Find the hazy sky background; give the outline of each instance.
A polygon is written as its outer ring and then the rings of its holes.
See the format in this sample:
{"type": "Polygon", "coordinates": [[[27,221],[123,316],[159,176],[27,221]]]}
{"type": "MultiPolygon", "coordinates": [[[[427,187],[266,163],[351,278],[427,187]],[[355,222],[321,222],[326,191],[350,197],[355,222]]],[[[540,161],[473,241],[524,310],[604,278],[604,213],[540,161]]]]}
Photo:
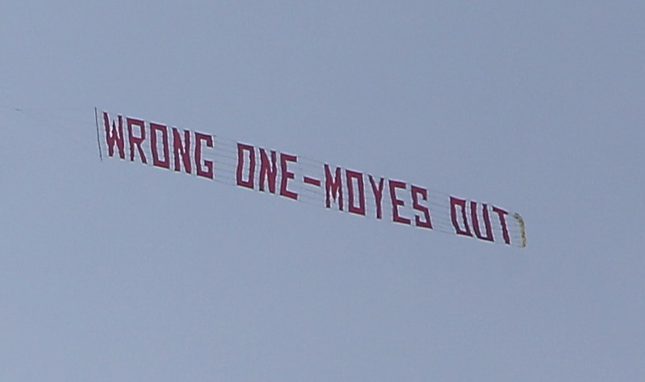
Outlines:
{"type": "Polygon", "coordinates": [[[318,2],[6,1],[0,4],[0,314],[0,381],[628,381],[645,380],[645,261],[643,250],[645,111],[645,4],[641,1],[435,2],[322,1],[318,2]],[[434,189],[489,201],[522,213],[527,223],[529,248],[521,250],[344,215],[269,196],[123,162],[98,160],[93,106],[283,150],[429,186],[434,189]]]}

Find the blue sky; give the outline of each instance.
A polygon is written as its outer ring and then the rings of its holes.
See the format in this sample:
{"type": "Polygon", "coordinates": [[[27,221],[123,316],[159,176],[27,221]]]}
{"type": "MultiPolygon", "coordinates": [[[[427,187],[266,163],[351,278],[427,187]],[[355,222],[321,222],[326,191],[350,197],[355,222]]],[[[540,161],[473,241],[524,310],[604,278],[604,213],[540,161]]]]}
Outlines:
{"type": "Polygon", "coordinates": [[[645,293],[640,224],[645,213],[643,172],[645,56],[644,5],[639,2],[441,3],[419,2],[111,2],[107,3],[26,1],[0,4],[0,141],[2,198],[0,224],[0,379],[17,381],[210,380],[246,381],[273,380],[543,381],[638,380],[645,377],[645,293]],[[278,149],[422,184],[438,190],[494,202],[522,213],[528,226],[529,247],[523,250],[421,231],[335,213],[248,191],[116,161],[98,161],[94,121],[94,106],[278,149]]]}

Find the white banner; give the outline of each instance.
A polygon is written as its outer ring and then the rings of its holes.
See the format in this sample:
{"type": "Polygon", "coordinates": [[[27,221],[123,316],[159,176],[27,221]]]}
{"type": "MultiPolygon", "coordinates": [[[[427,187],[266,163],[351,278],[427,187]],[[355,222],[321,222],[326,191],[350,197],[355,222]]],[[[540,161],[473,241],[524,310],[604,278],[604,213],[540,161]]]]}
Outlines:
{"type": "Polygon", "coordinates": [[[414,227],[422,230],[442,232],[510,246],[526,247],[526,233],[524,221],[519,214],[495,205],[458,197],[401,180],[379,176],[287,153],[230,140],[206,133],[181,129],[164,124],[120,115],[112,115],[104,111],[97,114],[97,138],[101,157],[114,158],[131,162],[137,162],[169,171],[187,174],[209,180],[271,194],[288,199],[361,216],[414,227]]]}

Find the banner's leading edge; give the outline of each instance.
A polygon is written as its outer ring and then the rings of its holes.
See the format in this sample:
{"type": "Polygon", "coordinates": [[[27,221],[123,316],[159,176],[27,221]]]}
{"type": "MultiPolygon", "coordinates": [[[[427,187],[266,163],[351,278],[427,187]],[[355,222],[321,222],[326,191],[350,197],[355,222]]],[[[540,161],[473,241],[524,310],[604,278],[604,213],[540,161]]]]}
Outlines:
{"type": "Polygon", "coordinates": [[[297,201],[375,219],[384,220],[429,231],[435,231],[478,239],[484,241],[525,248],[527,243],[524,219],[520,215],[495,205],[462,198],[396,179],[382,177],[283,152],[234,141],[207,133],[181,129],[164,124],[121,115],[112,115],[105,110],[96,114],[101,157],[140,163],[169,171],[178,172],[238,187],[272,194],[297,201]]]}

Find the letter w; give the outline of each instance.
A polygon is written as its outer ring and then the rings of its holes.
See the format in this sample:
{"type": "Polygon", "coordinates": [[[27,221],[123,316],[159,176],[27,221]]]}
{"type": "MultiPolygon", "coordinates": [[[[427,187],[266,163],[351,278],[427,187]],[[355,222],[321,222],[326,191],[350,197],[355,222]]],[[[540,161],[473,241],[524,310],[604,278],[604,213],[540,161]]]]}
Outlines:
{"type": "Polygon", "coordinates": [[[114,145],[116,145],[119,151],[119,155],[121,159],[125,159],[123,125],[122,116],[120,115],[117,116],[118,124],[118,129],[115,121],[111,121],[107,112],[103,112],[104,125],[105,129],[106,142],[108,147],[108,152],[110,157],[114,157],[114,145]]]}

